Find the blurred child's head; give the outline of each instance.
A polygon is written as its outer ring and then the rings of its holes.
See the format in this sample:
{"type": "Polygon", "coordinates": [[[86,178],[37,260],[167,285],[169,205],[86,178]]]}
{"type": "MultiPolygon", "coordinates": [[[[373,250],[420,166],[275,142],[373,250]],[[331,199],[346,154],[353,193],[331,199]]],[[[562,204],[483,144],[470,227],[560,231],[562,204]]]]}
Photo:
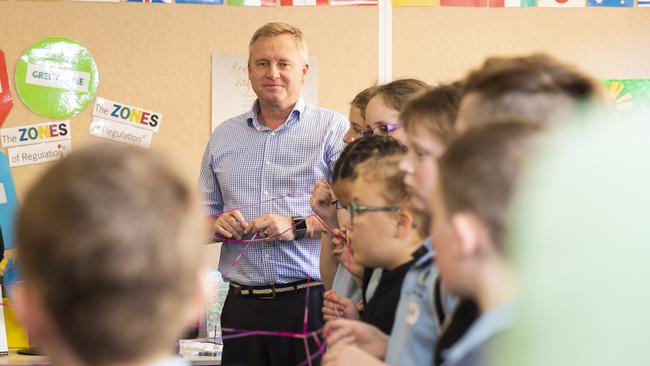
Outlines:
{"type": "Polygon", "coordinates": [[[365,110],[369,101],[372,97],[374,92],[374,87],[369,87],[355,96],[351,103],[349,113],[349,118],[350,126],[343,138],[344,142],[348,144],[364,136],[372,134],[372,132],[365,122],[365,110]]]}
{"type": "MultiPolygon", "coordinates": [[[[371,135],[356,140],[345,147],[335,165],[333,170],[332,179],[332,190],[340,205],[346,209],[350,206],[352,189],[354,181],[357,177],[356,167],[368,159],[386,156],[399,155],[406,153],[406,147],[393,138],[386,136],[377,136],[371,135]]],[[[341,212],[338,218],[341,225],[348,220],[347,212],[341,212]]]]}
{"type": "Polygon", "coordinates": [[[371,129],[373,134],[378,135],[390,135],[402,143],[405,143],[406,136],[403,130],[401,130],[400,113],[409,101],[420,94],[430,89],[429,85],[417,79],[400,79],[377,87],[366,108],[365,115],[366,125],[371,129]]]}
{"type": "Polygon", "coordinates": [[[459,296],[466,297],[475,297],[476,283],[485,273],[486,268],[501,260],[503,256],[503,239],[510,202],[518,178],[531,149],[533,139],[542,128],[537,124],[512,121],[484,125],[470,130],[451,143],[439,161],[439,179],[433,199],[433,209],[435,213],[432,222],[433,243],[436,249],[436,261],[445,284],[450,291],[459,296]]]}
{"type": "Polygon", "coordinates": [[[81,364],[98,365],[137,363],[172,354],[175,341],[181,336],[184,326],[196,316],[202,299],[201,282],[203,265],[201,251],[201,242],[205,236],[203,221],[192,188],[159,156],[145,150],[120,146],[99,144],[80,150],[52,166],[31,188],[18,215],[17,232],[18,261],[24,276],[24,284],[15,289],[17,308],[30,333],[46,350],[55,363],[70,364],[55,358],[63,354],[81,364]]]}
{"type": "Polygon", "coordinates": [[[403,123],[407,138],[408,151],[399,168],[405,173],[405,182],[412,194],[413,208],[423,215],[429,215],[429,206],[437,179],[437,160],[442,154],[445,148],[455,135],[454,126],[460,99],[460,88],[456,85],[443,85],[435,88],[409,102],[400,115],[400,119],[403,123]]]}
{"type": "Polygon", "coordinates": [[[358,166],[358,177],[353,184],[352,197],[352,203],[349,209],[351,221],[349,229],[354,258],[358,263],[367,267],[393,269],[407,261],[415,248],[420,245],[423,237],[415,228],[422,226],[411,208],[410,202],[411,196],[404,182],[404,174],[397,168],[402,156],[393,156],[381,158],[371,158],[358,166]]]}
{"type": "Polygon", "coordinates": [[[488,58],[481,68],[470,73],[465,79],[463,96],[458,114],[457,130],[463,132],[470,128],[484,124],[486,121],[520,119],[546,124],[567,119],[581,107],[593,101],[602,101],[602,88],[597,81],[573,67],[565,64],[547,55],[537,54],[524,57],[488,58]]]}

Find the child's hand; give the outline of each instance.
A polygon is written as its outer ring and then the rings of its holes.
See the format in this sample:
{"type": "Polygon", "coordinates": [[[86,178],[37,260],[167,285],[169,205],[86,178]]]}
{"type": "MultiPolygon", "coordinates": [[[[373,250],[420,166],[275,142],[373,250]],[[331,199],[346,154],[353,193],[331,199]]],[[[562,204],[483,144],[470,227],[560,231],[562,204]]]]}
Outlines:
{"type": "Polygon", "coordinates": [[[362,278],[364,267],[355,261],[351,254],[347,236],[345,232],[336,228],[331,231],[337,236],[332,238],[332,243],[333,247],[332,254],[340,264],[357,278],[362,278]]]}
{"type": "Polygon", "coordinates": [[[354,345],[377,358],[384,359],[388,344],[389,336],[383,333],[381,330],[374,326],[360,321],[343,319],[339,319],[334,321],[328,322],[325,326],[325,332],[329,347],[337,347],[341,345],[354,345]]]}
{"type": "Polygon", "coordinates": [[[348,298],[338,294],[332,290],[327,290],[324,294],[323,308],[322,309],[324,319],[326,322],[337,319],[342,318],[355,320],[359,320],[359,315],[353,302],[348,298]]]}
{"type": "Polygon", "coordinates": [[[328,226],[333,227],[338,226],[336,213],[336,209],[332,204],[334,197],[333,193],[327,181],[323,180],[318,180],[314,185],[312,194],[310,198],[310,204],[313,212],[326,222],[328,226]]]}

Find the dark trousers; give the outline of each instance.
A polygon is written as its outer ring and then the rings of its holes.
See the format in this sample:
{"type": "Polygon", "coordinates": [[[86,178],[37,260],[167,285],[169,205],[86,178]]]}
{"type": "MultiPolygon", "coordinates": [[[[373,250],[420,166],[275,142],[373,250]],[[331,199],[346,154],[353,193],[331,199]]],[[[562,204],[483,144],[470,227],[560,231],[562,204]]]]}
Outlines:
{"type": "MultiPolygon", "coordinates": [[[[293,332],[299,333],[303,332],[304,313],[307,291],[303,290],[293,293],[278,296],[274,299],[264,299],[243,297],[233,292],[231,287],[224,305],[221,320],[222,327],[227,328],[293,332]]],[[[272,336],[260,336],[256,335],[225,340],[222,355],[222,365],[228,365],[255,366],[259,365],[298,366],[307,359],[303,339],[272,336]]],[[[308,332],[318,330],[323,327],[322,309],[323,297],[323,286],[309,289],[309,314],[306,327],[308,332]]],[[[318,345],[311,337],[308,341],[309,348],[312,355],[318,352],[318,345]]],[[[312,365],[320,365],[320,356],[312,360],[312,365]]],[[[224,332],[224,337],[233,333],[224,332]]],[[[321,337],[318,342],[323,342],[321,337]]]]}

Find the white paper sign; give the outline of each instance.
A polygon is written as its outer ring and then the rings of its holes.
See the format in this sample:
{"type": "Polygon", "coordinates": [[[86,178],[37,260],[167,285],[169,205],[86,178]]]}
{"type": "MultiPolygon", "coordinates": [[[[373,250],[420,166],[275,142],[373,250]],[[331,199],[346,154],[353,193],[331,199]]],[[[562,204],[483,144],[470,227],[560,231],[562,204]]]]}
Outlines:
{"type": "Polygon", "coordinates": [[[27,69],[26,83],[36,85],[88,93],[90,78],[90,73],[81,71],[63,69],[51,66],[44,66],[32,64],[28,64],[27,69]]]}
{"type": "MultiPolygon", "coordinates": [[[[257,97],[251,87],[248,77],[248,55],[227,55],[213,54],[212,61],[212,130],[227,119],[240,115],[250,110],[257,97]]],[[[307,104],[318,105],[318,59],[314,56],[309,56],[309,71],[302,89],[302,94],[307,104]]]]}
{"type": "Polygon", "coordinates": [[[104,120],[108,120],[118,122],[130,126],[148,130],[154,132],[159,130],[160,123],[162,122],[163,114],[128,105],[120,102],[116,102],[98,97],[93,110],[93,116],[98,117],[104,120]]]}
{"type": "Polygon", "coordinates": [[[27,145],[46,142],[67,140],[71,140],[70,120],[60,121],[46,122],[32,125],[10,128],[4,128],[0,130],[2,147],[9,147],[27,145]]]}
{"type": "Polygon", "coordinates": [[[66,154],[71,152],[72,145],[70,140],[66,140],[25,146],[14,147],[8,149],[8,156],[11,167],[43,163],[60,159],[62,153],[66,154]]]}
{"type": "Polygon", "coordinates": [[[90,134],[99,137],[111,140],[142,147],[149,148],[152,140],[153,132],[121,123],[116,122],[95,117],[90,126],[90,134]]]}

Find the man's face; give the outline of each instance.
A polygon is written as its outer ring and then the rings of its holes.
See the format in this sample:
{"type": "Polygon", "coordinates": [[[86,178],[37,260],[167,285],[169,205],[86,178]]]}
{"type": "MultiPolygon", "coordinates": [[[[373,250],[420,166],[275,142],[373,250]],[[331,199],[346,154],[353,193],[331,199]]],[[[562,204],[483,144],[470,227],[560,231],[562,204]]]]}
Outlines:
{"type": "Polygon", "coordinates": [[[251,85],[259,100],[262,107],[268,107],[285,109],[293,106],[299,97],[301,89],[308,71],[308,64],[302,58],[297,44],[293,37],[288,34],[283,34],[278,36],[261,37],[255,41],[250,50],[250,57],[248,66],[249,78],[251,85]]]}

